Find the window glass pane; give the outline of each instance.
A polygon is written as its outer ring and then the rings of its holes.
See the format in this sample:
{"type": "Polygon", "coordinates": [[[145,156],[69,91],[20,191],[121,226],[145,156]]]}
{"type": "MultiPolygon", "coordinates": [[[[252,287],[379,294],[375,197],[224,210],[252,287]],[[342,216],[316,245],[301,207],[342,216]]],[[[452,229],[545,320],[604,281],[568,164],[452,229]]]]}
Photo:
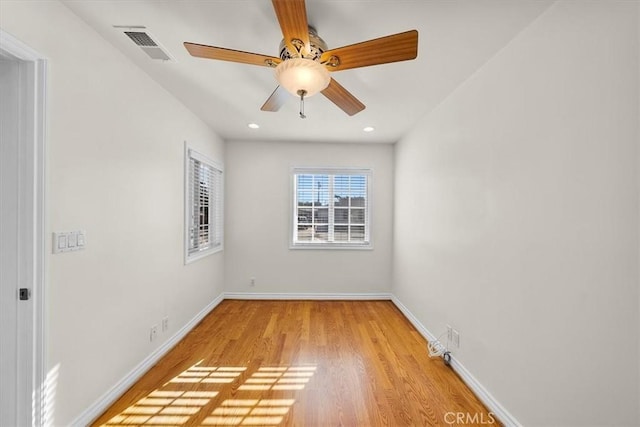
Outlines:
{"type": "Polygon", "coordinates": [[[313,189],[313,175],[298,175],[297,180],[297,186],[298,190],[309,190],[309,191],[313,189]]]}
{"type": "Polygon", "coordinates": [[[207,225],[201,225],[199,228],[199,238],[198,247],[201,248],[207,246],[209,242],[209,226],[207,225]]]}
{"type": "Polygon", "coordinates": [[[348,225],[336,225],[334,228],[334,239],[337,241],[348,241],[348,225]]]}
{"type": "Polygon", "coordinates": [[[350,193],[353,198],[364,198],[366,195],[366,176],[360,175],[354,175],[349,178],[351,178],[350,185],[350,193]]]}
{"type": "Polygon", "coordinates": [[[314,175],[314,197],[312,201],[317,205],[324,206],[329,206],[329,179],[328,175],[314,175]]]}
{"type": "Polygon", "coordinates": [[[360,196],[356,197],[352,197],[351,200],[351,206],[354,207],[365,207],[365,198],[363,197],[358,197],[360,196]]]}
{"type": "Polygon", "coordinates": [[[335,196],[335,201],[334,206],[339,207],[348,207],[349,205],[349,199],[351,199],[347,196],[342,197],[340,196],[335,196]]]}
{"type": "Polygon", "coordinates": [[[351,240],[354,241],[364,241],[365,235],[365,226],[351,226],[351,240]]]}
{"type": "Polygon", "coordinates": [[[298,205],[301,206],[310,206],[312,205],[313,197],[313,192],[309,190],[310,191],[298,191],[298,205]]]}
{"type": "Polygon", "coordinates": [[[305,224],[310,225],[312,220],[312,209],[308,208],[299,208],[298,211],[298,217],[297,219],[299,224],[305,224]]]}
{"type": "Polygon", "coordinates": [[[350,176],[346,175],[336,175],[334,179],[334,191],[336,198],[344,198],[349,196],[350,176]]]}
{"type": "Polygon", "coordinates": [[[313,210],[314,214],[313,222],[317,224],[327,224],[329,223],[329,219],[328,215],[329,211],[328,208],[318,208],[313,210]]]}
{"type": "Polygon", "coordinates": [[[313,237],[314,235],[313,240],[328,241],[328,225],[315,225],[314,228],[313,237]]]}
{"type": "Polygon", "coordinates": [[[302,241],[311,241],[313,232],[313,229],[308,227],[302,227],[304,228],[299,228],[297,232],[297,240],[302,241]]]}
{"type": "Polygon", "coordinates": [[[351,209],[350,213],[351,223],[354,224],[364,224],[365,222],[365,209],[355,208],[351,209]]]}
{"type": "Polygon", "coordinates": [[[347,224],[349,221],[349,209],[341,208],[335,208],[334,213],[334,222],[337,224],[347,224]]]}

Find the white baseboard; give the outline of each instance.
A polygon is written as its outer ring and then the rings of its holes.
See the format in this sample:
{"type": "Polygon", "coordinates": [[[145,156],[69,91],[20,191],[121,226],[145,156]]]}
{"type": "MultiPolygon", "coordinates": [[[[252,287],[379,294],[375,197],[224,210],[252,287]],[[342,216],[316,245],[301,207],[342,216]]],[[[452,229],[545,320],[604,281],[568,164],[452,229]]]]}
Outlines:
{"type": "Polygon", "coordinates": [[[390,293],[254,293],[244,292],[236,293],[224,292],[224,299],[261,300],[391,300],[392,296],[390,293]]]}
{"type": "MultiPolygon", "coordinates": [[[[494,416],[506,426],[520,427],[522,424],[500,404],[472,374],[453,356],[451,358],[451,367],[461,378],[472,391],[484,404],[494,416]]],[[[410,311],[395,295],[391,295],[391,300],[423,337],[429,341],[437,339],[410,311]]]]}
{"type": "Polygon", "coordinates": [[[75,419],[70,425],[72,426],[83,427],[88,425],[98,417],[165,355],[171,349],[181,340],[212,310],[224,300],[224,294],[220,294],[171,337],[146,358],[137,366],[75,419]]]}

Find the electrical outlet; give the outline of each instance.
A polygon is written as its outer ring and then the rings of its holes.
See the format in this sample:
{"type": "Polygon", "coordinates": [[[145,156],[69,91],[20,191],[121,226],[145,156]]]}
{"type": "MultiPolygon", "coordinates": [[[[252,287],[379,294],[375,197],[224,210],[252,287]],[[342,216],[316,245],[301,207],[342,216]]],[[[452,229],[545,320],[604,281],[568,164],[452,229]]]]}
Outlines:
{"type": "Polygon", "coordinates": [[[157,337],[158,330],[158,326],[157,325],[153,325],[150,330],[150,341],[153,342],[157,337]]]}
{"type": "Polygon", "coordinates": [[[452,329],[451,325],[446,324],[447,336],[447,341],[450,342],[452,341],[452,329]]]}
{"type": "Polygon", "coordinates": [[[162,320],[162,332],[164,332],[168,331],[169,327],[169,319],[168,317],[164,317],[162,320]]]}
{"type": "Polygon", "coordinates": [[[253,286],[251,287],[255,286],[256,282],[256,278],[255,277],[251,277],[250,280],[250,286],[253,286]]]}
{"type": "Polygon", "coordinates": [[[452,330],[453,342],[455,346],[455,347],[459,348],[460,346],[460,336],[458,331],[454,329],[452,330]]]}

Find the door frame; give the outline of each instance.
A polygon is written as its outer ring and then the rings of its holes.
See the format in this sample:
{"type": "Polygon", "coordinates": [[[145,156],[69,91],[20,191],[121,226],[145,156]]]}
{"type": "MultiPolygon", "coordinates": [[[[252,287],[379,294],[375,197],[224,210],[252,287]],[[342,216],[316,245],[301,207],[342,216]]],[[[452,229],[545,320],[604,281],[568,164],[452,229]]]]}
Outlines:
{"type": "Polygon", "coordinates": [[[46,124],[46,77],[47,61],[45,57],[0,28],[0,55],[20,61],[21,97],[25,102],[20,105],[19,176],[20,194],[17,208],[21,221],[18,232],[20,244],[17,249],[19,257],[18,270],[20,286],[31,289],[30,305],[21,303],[18,315],[18,354],[23,354],[31,357],[19,357],[18,368],[17,420],[19,425],[30,425],[37,426],[49,424],[53,404],[46,392],[51,387],[46,382],[46,294],[45,290],[46,272],[45,232],[46,228],[45,170],[46,162],[45,138],[46,124]]]}

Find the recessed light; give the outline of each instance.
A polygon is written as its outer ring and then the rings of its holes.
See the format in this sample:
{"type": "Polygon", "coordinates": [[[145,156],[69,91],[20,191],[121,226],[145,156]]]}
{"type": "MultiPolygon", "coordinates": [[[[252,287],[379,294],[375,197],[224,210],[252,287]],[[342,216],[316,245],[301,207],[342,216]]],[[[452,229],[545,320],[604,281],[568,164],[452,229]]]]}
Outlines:
{"type": "Polygon", "coordinates": [[[372,132],[376,129],[374,127],[368,126],[366,127],[364,127],[363,130],[365,132],[372,132]]]}
{"type": "Polygon", "coordinates": [[[254,123],[249,123],[248,126],[249,128],[254,129],[258,129],[260,126],[258,124],[254,123]]]}

